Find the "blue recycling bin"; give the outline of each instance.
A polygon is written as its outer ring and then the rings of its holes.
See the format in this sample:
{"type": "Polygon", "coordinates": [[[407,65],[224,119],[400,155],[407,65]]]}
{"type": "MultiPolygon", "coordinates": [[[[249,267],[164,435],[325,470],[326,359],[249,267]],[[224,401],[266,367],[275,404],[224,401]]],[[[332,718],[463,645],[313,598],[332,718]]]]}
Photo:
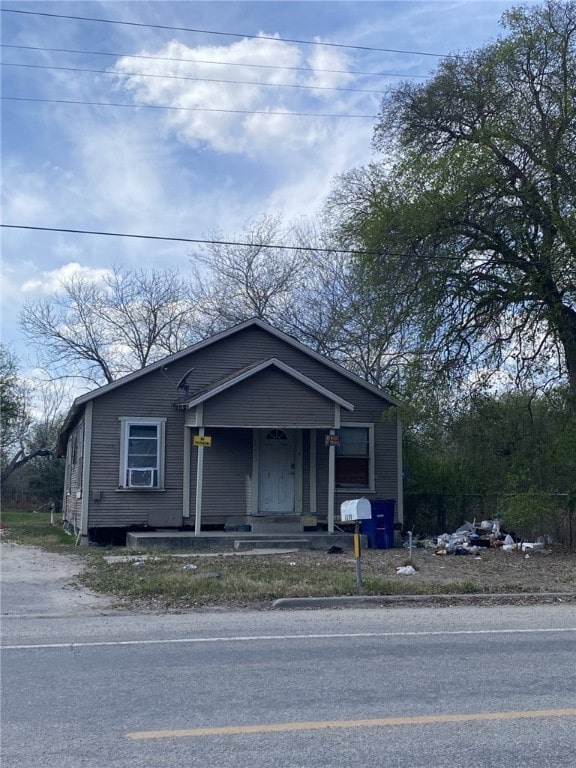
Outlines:
{"type": "Polygon", "coordinates": [[[367,520],[362,520],[361,527],[362,534],[366,535],[369,548],[380,549],[394,548],[394,514],[395,504],[394,500],[378,500],[376,501],[371,501],[371,519],[367,520]]]}

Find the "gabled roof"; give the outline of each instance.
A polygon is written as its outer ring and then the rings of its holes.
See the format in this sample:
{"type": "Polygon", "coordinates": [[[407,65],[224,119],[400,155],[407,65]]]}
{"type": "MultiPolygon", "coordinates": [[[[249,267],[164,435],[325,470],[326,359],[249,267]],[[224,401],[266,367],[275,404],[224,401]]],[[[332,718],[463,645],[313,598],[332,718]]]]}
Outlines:
{"type": "Polygon", "coordinates": [[[58,444],[58,455],[63,455],[65,439],[68,432],[74,423],[82,406],[99,397],[185,357],[251,327],[257,327],[274,336],[328,367],[384,400],[393,405],[399,405],[398,401],[385,391],[369,383],[301,343],[287,334],[275,328],[261,319],[253,318],[223,331],[171,355],[165,357],[147,366],[110,383],[77,397],[74,401],[61,429],[58,444]]]}
{"type": "Polygon", "coordinates": [[[162,368],[180,359],[253,326],[260,328],[320,362],[393,405],[399,405],[398,401],[385,391],[369,383],[318,353],[262,320],[255,318],[239,324],[166,357],[110,383],[80,396],[74,400],[73,407],[77,407],[87,402],[122,386],[151,372],[162,368]]]}
{"type": "Polygon", "coordinates": [[[246,366],[223,378],[213,383],[209,386],[179,401],[180,407],[192,408],[233,387],[239,383],[270,367],[277,368],[306,386],[350,411],[354,411],[354,406],[350,403],[285,363],[275,358],[269,358],[246,366]]]}

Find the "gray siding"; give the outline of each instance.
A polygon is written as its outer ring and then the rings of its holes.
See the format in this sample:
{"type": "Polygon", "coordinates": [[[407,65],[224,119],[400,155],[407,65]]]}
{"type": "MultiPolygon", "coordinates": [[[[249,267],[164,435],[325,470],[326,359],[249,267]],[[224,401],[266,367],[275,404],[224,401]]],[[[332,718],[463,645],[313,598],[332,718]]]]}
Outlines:
{"type": "Polygon", "coordinates": [[[71,432],[68,439],[66,459],[65,484],[63,499],[63,520],[67,523],[76,531],[80,530],[82,497],[83,450],[84,434],[84,421],[80,420],[71,432]]]}
{"type": "MultiPolygon", "coordinates": [[[[373,499],[397,498],[396,422],[381,418],[390,405],[384,399],[261,328],[251,326],[101,395],[93,400],[92,464],[90,474],[89,528],[98,527],[160,526],[173,527],[194,523],[196,448],[191,449],[190,519],[183,519],[183,455],[185,418],[191,414],[173,407],[175,400],[184,394],[175,387],[182,377],[193,368],[187,379],[191,396],[250,363],[276,357],[330,391],[355,405],[353,413],[341,408],[342,425],[353,422],[373,422],[375,426],[377,484],[373,499]],[[119,417],[166,418],[165,487],[163,491],[118,490],[121,425],[119,417]]],[[[326,429],[333,423],[334,405],[330,400],[277,369],[268,368],[204,403],[204,425],[213,438],[213,447],[204,451],[203,521],[220,523],[246,514],[246,479],[252,473],[252,429],[223,429],[227,426],[256,426],[317,427],[318,485],[318,516],[325,519],[327,512],[327,452],[323,439],[326,429]]],[[[310,511],[309,476],[309,443],[306,431],[304,435],[303,488],[304,514],[310,511]]],[[[336,497],[337,512],[342,500],[356,495],[337,492],[336,497]]],[[[73,500],[69,499],[67,513],[72,514],[73,500]]]]}
{"type": "MultiPolygon", "coordinates": [[[[252,478],[253,434],[251,429],[213,429],[205,430],[212,438],[212,447],[204,449],[204,462],[202,508],[202,523],[213,524],[222,524],[229,520],[244,521],[249,511],[247,505],[247,484],[252,478]]],[[[196,484],[196,472],[198,449],[193,447],[191,459],[192,468],[191,491],[191,514],[190,523],[194,524],[196,484]]]]}
{"type": "Polygon", "coordinates": [[[92,460],[90,482],[89,527],[170,526],[179,527],[182,523],[183,499],[182,489],[183,465],[183,413],[171,407],[176,395],[173,382],[164,378],[159,371],[152,375],[132,382],[129,386],[115,390],[94,400],[92,436],[92,460]],[[165,433],[165,467],[164,490],[119,490],[121,427],[120,417],[136,417],[167,418],[165,433]]]}
{"type": "Polygon", "coordinates": [[[329,426],[334,423],[334,402],[278,369],[268,368],[204,403],[204,421],[206,425],[281,427],[304,426],[329,426]]]}
{"type": "MultiPolygon", "coordinates": [[[[339,516],[341,503],[346,500],[364,497],[373,501],[390,499],[395,501],[395,513],[397,519],[398,511],[397,451],[397,427],[395,419],[371,419],[367,416],[348,420],[349,422],[356,421],[374,422],[375,491],[336,488],[335,497],[335,516],[339,516]]],[[[324,444],[323,433],[317,433],[317,493],[318,515],[319,519],[326,519],[328,506],[328,449],[324,444]]],[[[342,419],[342,426],[346,426],[346,421],[342,419]]]]}

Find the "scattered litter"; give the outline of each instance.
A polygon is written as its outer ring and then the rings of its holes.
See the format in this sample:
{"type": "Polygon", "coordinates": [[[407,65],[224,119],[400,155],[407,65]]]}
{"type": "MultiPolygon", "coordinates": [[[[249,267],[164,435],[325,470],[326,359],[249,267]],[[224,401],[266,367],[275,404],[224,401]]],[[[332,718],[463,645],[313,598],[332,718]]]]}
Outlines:
{"type": "Polygon", "coordinates": [[[288,563],[290,564],[288,565],[292,566],[296,566],[297,564],[297,563],[293,561],[288,563]]]}
{"type": "Polygon", "coordinates": [[[427,547],[433,549],[435,555],[451,555],[462,556],[471,555],[477,557],[483,548],[494,548],[501,547],[507,552],[519,548],[518,540],[512,532],[505,531],[501,520],[495,519],[486,519],[479,523],[467,521],[456,529],[453,534],[443,533],[427,541],[427,547]]]}
{"type": "Polygon", "coordinates": [[[182,569],[189,570],[194,570],[198,568],[198,566],[194,564],[190,563],[189,563],[182,566],[182,569]]]}
{"type": "Polygon", "coordinates": [[[399,566],[395,568],[395,571],[397,575],[412,575],[416,574],[416,571],[414,567],[410,565],[406,565],[408,566],[399,566]]]}
{"type": "Polygon", "coordinates": [[[206,572],[202,573],[192,574],[192,578],[197,579],[219,579],[220,577],[220,573],[214,572],[206,572]]]}
{"type": "MultiPolygon", "coordinates": [[[[433,538],[419,537],[419,541],[428,549],[432,549],[434,555],[439,556],[453,555],[458,556],[472,555],[478,560],[482,559],[480,555],[484,548],[499,549],[508,554],[519,551],[523,553],[544,552],[546,545],[553,543],[550,536],[541,536],[533,542],[524,542],[512,531],[506,531],[502,521],[498,519],[485,519],[478,523],[466,521],[451,534],[443,533],[433,538]]],[[[404,543],[403,547],[409,547],[409,540],[404,543]]]]}
{"type": "Polygon", "coordinates": [[[134,564],[136,562],[143,564],[144,562],[149,560],[153,561],[157,561],[161,559],[157,556],[143,555],[123,555],[119,556],[111,555],[109,556],[104,556],[103,558],[106,563],[111,565],[119,563],[130,563],[134,564]]]}
{"type": "Polygon", "coordinates": [[[142,560],[137,560],[132,563],[133,567],[140,567],[145,565],[145,562],[142,560]]]}
{"type": "Polygon", "coordinates": [[[521,552],[532,551],[530,552],[540,551],[544,550],[544,543],[540,541],[531,543],[525,542],[521,544],[521,552]]]}

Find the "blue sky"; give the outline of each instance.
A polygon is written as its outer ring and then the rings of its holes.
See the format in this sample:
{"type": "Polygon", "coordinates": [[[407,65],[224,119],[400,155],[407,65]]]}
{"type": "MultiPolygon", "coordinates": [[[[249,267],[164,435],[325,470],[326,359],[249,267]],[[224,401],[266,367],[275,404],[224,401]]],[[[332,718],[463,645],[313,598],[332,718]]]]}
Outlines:
{"type": "MultiPolygon", "coordinates": [[[[2,100],[2,204],[4,224],[120,232],[203,239],[218,232],[229,239],[239,234],[245,222],[264,213],[282,213],[287,222],[315,216],[338,174],[373,159],[370,144],[374,119],[349,115],[376,115],[381,93],[406,77],[428,77],[439,60],[432,56],[369,49],[387,49],[444,54],[479,47],[500,34],[499,18],[513,3],[494,0],[440,0],[381,2],[206,2],[159,0],[151,2],[25,2],[4,0],[2,9],[130,22],[119,24],[9,12],[2,12],[2,97],[130,104],[118,107],[11,100],[2,100]],[[288,40],[361,46],[364,50],[293,42],[288,40]],[[173,30],[135,25],[160,25],[198,30],[173,30]],[[186,110],[150,108],[185,106],[186,110]]],[[[60,279],[78,270],[96,275],[116,264],[143,268],[178,266],[185,273],[190,267],[190,245],[59,233],[2,229],[2,339],[15,347],[24,364],[33,364],[17,326],[23,301],[52,294],[60,279]]]]}

